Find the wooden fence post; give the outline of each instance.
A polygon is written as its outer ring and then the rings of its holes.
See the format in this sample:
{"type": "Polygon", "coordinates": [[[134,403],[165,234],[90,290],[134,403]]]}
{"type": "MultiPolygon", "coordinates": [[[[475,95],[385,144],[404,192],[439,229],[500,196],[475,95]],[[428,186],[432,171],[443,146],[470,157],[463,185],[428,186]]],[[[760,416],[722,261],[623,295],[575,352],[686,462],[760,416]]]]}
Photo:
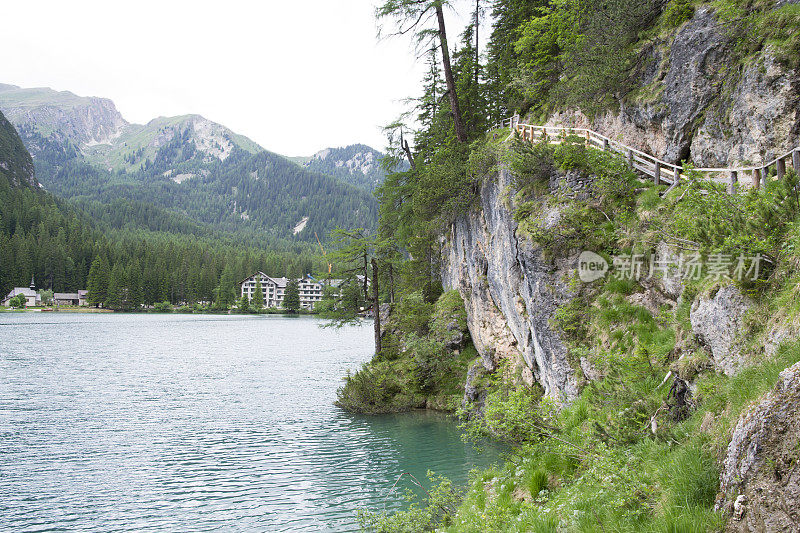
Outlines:
{"type": "Polygon", "coordinates": [[[734,195],[737,191],[738,185],[738,174],[736,170],[731,170],[729,178],[729,193],[734,195]]]}
{"type": "Polygon", "coordinates": [[[752,170],[752,186],[756,189],[758,189],[760,185],[760,169],[756,168],[752,170]]]}
{"type": "Polygon", "coordinates": [[[634,167],[634,154],[632,150],[628,149],[627,152],[627,159],[628,165],[632,170],[634,167]]]}
{"type": "Polygon", "coordinates": [[[800,149],[795,149],[792,153],[792,165],[795,171],[795,173],[800,175],[800,149]]]}
{"type": "Polygon", "coordinates": [[[661,163],[658,161],[655,162],[654,183],[656,185],[660,185],[661,183],[661,163]]]}
{"type": "Polygon", "coordinates": [[[603,151],[608,151],[609,149],[609,143],[608,139],[603,139],[603,151]]]}
{"type": "Polygon", "coordinates": [[[766,188],[768,175],[769,173],[769,168],[764,166],[761,170],[761,180],[762,186],[766,188]]]}
{"type": "Polygon", "coordinates": [[[779,158],[776,163],[777,180],[779,181],[782,180],[785,174],[786,167],[786,163],[784,159],[783,158],[779,158]]]}

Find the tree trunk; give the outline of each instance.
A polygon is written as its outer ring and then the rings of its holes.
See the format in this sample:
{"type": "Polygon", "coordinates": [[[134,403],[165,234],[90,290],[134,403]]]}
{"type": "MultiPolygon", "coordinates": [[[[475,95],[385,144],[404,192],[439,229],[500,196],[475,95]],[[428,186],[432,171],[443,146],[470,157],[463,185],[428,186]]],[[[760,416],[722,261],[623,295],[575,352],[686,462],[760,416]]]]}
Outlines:
{"type": "Polygon", "coordinates": [[[390,294],[390,303],[393,304],[395,303],[394,276],[393,278],[393,265],[390,261],[389,266],[389,272],[390,294]]]}
{"type": "Polygon", "coordinates": [[[443,59],[443,66],[450,104],[453,115],[456,136],[459,142],[467,142],[467,136],[463,125],[462,118],[458,102],[458,98],[451,66],[448,45],[446,35],[442,4],[438,2],[435,7],[437,16],[439,30],[438,30],[443,59]]]}
{"type": "Polygon", "coordinates": [[[405,153],[406,156],[412,170],[415,170],[415,162],[409,145],[406,139],[405,141],[401,130],[401,137],[400,141],[401,147],[405,153]]]}
{"type": "Polygon", "coordinates": [[[373,274],[372,276],[373,280],[373,285],[372,289],[373,293],[374,334],[375,346],[375,353],[380,354],[382,348],[381,345],[381,330],[380,307],[379,296],[378,273],[378,267],[376,259],[373,257],[371,261],[373,274]]]}
{"type": "Polygon", "coordinates": [[[474,26],[475,24],[475,55],[474,76],[474,80],[476,91],[478,90],[479,82],[479,33],[480,11],[480,0],[476,0],[475,17],[474,26]]]}
{"type": "Polygon", "coordinates": [[[365,302],[369,300],[368,287],[369,270],[368,269],[368,260],[367,253],[363,253],[363,273],[364,277],[363,284],[363,288],[364,300],[365,302]]]}

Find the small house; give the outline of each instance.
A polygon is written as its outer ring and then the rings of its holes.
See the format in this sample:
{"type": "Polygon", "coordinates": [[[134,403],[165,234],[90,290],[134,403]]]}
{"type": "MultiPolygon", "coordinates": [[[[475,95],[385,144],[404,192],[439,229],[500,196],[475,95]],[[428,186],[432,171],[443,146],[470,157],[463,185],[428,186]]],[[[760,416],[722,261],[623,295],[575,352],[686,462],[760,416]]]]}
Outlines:
{"type": "Polygon", "coordinates": [[[10,306],[10,301],[18,295],[22,293],[25,297],[25,307],[29,307],[41,305],[41,297],[34,289],[28,288],[22,288],[16,287],[0,302],[4,306],[10,306]]]}

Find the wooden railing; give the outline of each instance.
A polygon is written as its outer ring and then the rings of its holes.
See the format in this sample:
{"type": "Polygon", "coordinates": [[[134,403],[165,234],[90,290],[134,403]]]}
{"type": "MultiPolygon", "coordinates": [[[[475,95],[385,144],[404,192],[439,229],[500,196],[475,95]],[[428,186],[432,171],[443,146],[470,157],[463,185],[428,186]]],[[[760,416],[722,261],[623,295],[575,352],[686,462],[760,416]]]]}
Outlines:
{"type": "MultiPolygon", "coordinates": [[[[558,144],[564,141],[567,136],[577,136],[584,139],[587,146],[616,153],[623,156],[632,169],[652,179],[657,184],[668,184],[674,186],[687,179],[682,167],[662,160],[589,129],[551,126],[538,126],[520,123],[516,116],[494,124],[490,131],[506,128],[519,134],[523,140],[534,142],[546,141],[553,144],[558,144]]],[[[760,166],[725,168],[693,168],[706,179],[727,184],[729,192],[735,193],[740,184],[757,188],[766,184],[768,179],[772,179],[771,168],[775,169],[774,178],[780,180],[785,174],[788,162],[800,175],[800,148],[796,148],[760,166]],[[749,175],[749,181],[744,178],[749,175]]]]}

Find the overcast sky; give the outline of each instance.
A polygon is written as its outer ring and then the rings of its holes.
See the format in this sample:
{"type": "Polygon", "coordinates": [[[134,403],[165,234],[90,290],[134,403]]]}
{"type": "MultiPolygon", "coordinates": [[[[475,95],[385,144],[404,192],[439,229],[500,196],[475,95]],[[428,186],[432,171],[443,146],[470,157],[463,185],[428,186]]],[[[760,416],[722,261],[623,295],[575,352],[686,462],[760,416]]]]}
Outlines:
{"type": "MultiPolygon", "coordinates": [[[[310,155],[321,148],[362,142],[383,150],[386,141],[379,127],[396,119],[402,108],[401,99],[419,94],[422,65],[416,64],[409,37],[378,40],[373,9],[379,0],[229,0],[225,1],[139,0],[135,2],[29,0],[3,3],[0,42],[0,83],[67,90],[82,96],[110,97],[128,122],[145,123],[154,117],[198,113],[251,138],[269,150],[288,155],[310,155]]],[[[449,15],[451,44],[462,30],[455,15],[449,15]]],[[[465,14],[469,12],[468,4],[457,4],[465,14]]]]}

